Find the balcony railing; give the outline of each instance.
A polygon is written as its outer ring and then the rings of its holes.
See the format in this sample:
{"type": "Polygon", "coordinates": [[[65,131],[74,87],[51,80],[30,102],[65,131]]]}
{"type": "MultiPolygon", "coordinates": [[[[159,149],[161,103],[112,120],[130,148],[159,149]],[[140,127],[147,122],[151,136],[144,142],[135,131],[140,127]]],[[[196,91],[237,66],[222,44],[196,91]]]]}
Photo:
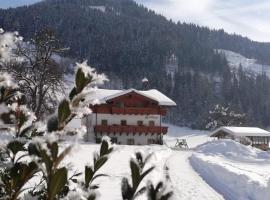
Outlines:
{"type": "Polygon", "coordinates": [[[122,108],[112,107],[112,112],[110,113],[115,114],[127,114],[131,115],[129,114],[142,115],[166,115],[166,110],[164,109],[147,108],[142,108],[130,107],[122,108]]]}
{"type": "Polygon", "coordinates": [[[166,109],[162,108],[156,108],[132,107],[126,107],[122,108],[106,106],[93,106],[91,109],[96,113],[113,114],[125,114],[132,115],[130,114],[141,115],[166,115],[166,109]]]}
{"type": "Polygon", "coordinates": [[[166,134],[168,131],[168,127],[154,126],[141,126],[129,125],[125,126],[119,125],[97,125],[93,128],[95,128],[95,132],[114,133],[147,133],[166,134]]]}

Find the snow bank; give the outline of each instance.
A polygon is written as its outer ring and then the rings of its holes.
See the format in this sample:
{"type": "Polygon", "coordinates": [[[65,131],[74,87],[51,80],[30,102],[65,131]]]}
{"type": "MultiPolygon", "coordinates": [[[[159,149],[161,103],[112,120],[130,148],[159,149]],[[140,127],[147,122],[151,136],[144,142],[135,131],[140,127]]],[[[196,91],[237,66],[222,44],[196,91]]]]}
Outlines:
{"type": "Polygon", "coordinates": [[[215,189],[227,199],[234,200],[244,200],[248,199],[253,200],[268,200],[270,195],[270,180],[265,184],[261,184],[260,182],[250,179],[250,177],[244,174],[239,174],[229,170],[217,163],[213,163],[206,161],[201,158],[197,156],[192,156],[190,159],[191,164],[196,171],[199,172],[203,179],[211,186],[215,189]]]}
{"type": "Polygon", "coordinates": [[[197,147],[197,152],[190,157],[190,162],[192,166],[201,176],[207,183],[215,189],[227,199],[236,200],[244,200],[248,199],[253,200],[264,200],[269,199],[270,193],[270,173],[269,175],[270,167],[270,153],[261,151],[251,147],[242,145],[236,142],[229,140],[218,140],[220,141],[207,142],[207,143],[197,147]]]}
{"type": "Polygon", "coordinates": [[[228,139],[229,140],[223,139],[225,140],[220,140],[212,141],[208,142],[197,147],[197,151],[198,153],[202,153],[206,155],[214,155],[223,156],[232,159],[240,161],[249,161],[251,162],[255,160],[257,161],[259,160],[263,160],[268,161],[265,159],[270,159],[270,152],[266,152],[250,146],[246,146],[232,140],[228,139]]]}

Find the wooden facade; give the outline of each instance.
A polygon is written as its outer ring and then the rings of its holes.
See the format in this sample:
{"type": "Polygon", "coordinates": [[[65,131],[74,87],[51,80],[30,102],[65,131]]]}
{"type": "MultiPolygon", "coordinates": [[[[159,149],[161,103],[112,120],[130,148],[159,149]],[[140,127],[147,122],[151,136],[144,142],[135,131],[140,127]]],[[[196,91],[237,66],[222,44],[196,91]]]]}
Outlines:
{"type": "MultiPolygon", "coordinates": [[[[264,150],[269,150],[270,134],[266,133],[246,133],[236,132],[232,132],[225,129],[228,128],[228,129],[231,127],[227,127],[223,128],[222,127],[213,132],[211,136],[211,137],[215,137],[219,139],[231,139],[241,143],[242,144],[246,145],[250,145],[257,148],[264,150]]],[[[245,127],[248,128],[250,127],[245,127]]]]}
{"type": "Polygon", "coordinates": [[[161,106],[158,101],[143,95],[139,94],[134,91],[132,91],[125,94],[108,99],[105,103],[100,104],[91,106],[92,113],[94,123],[92,123],[93,129],[94,134],[97,142],[99,142],[102,136],[106,135],[112,138],[119,143],[120,139],[122,141],[121,143],[131,144],[133,140],[135,144],[144,144],[141,139],[147,139],[147,143],[162,143],[162,138],[168,131],[168,127],[162,125],[162,117],[166,115],[168,106],[161,106]],[[140,137],[140,143],[135,141],[140,137]],[[126,138],[126,142],[123,142],[124,135],[126,138]]]}

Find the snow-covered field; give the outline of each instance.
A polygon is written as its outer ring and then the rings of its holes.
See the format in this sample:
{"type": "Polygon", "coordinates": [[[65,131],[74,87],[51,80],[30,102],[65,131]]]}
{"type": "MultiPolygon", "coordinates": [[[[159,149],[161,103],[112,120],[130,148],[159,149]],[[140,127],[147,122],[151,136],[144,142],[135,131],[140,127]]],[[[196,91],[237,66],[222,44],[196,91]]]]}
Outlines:
{"type": "Polygon", "coordinates": [[[164,137],[164,141],[167,146],[172,147],[174,146],[176,142],[176,138],[186,139],[188,144],[189,148],[193,148],[199,145],[211,140],[208,135],[210,133],[207,131],[197,130],[193,130],[189,128],[185,127],[180,127],[172,125],[166,124],[165,125],[165,126],[169,126],[169,131],[167,135],[165,136],[164,137]]]}
{"type": "MultiPolygon", "coordinates": [[[[108,161],[102,169],[100,173],[106,173],[110,177],[103,177],[96,180],[100,187],[98,191],[102,194],[99,199],[105,200],[109,199],[116,200],[121,199],[121,180],[123,176],[130,177],[129,161],[133,152],[140,151],[147,153],[154,153],[149,164],[156,166],[155,170],[146,177],[144,184],[149,180],[155,183],[160,180],[166,180],[167,173],[167,187],[174,192],[173,199],[192,200],[208,199],[213,200],[225,199],[240,200],[244,199],[259,200],[269,199],[270,193],[270,153],[257,150],[239,144],[232,141],[213,141],[208,136],[208,131],[193,130],[170,125],[169,134],[164,137],[165,145],[161,146],[157,145],[145,146],[115,146],[115,150],[108,161]],[[185,138],[190,148],[189,150],[174,150],[170,148],[174,146],[177,138],[185,138]]],[[[92,153],[99,149],[99,145],[82,143],[76,145],[72,154],[67,158],[66,162],[72,164],[78,171],[83,171],[85,164],[92,162],[92,153]]],[[[139,199],[146,199],[143,195],[139,199]]]]}
{"type": "MultiPolygon", "coordinates": [[[[208,136],[207,137],[208,132],[202,131],[192,130],[188,128],[181,128],[170,124],[169,133],[164,139],[166,144],[162,146],[158,145],[142,146],[130,146],[122,145],[115,146],[115,150],[111,155],[109,160],[101,170],[100,173],[104,173],[109,175],[109,177],[103,177],[96,180],[100,187],[99,191],[102,195],[99,198],[105,200],[109,199],[116,200],[121,199],[121,183],[122,177],[129,177],[130,175],[129,162],[131,155],[137,151],[141,151],[145,153],[153,153],[149,166],[155,165],[155,170],[148,175],[142,185],[147,183],[148,179],[155,183],[161,180],[166,180],[166,174],[170,175],[167,183],[167,187],[175,192],[173,199],[201,199],[202,196],[205,199],[224,199],[218,193],[205,183],[199,175],[194,171],[189,163],[188,158],[192,155],[192,151],[175,151],[170,148],[175,145],[177,137],[185,138],[187,140],[189,147],[193,148],[200,144],[204,143],[210,140],[208,136]],[[166,167],[169,169],[167,174],[166,167]]],[[[72,168],[80,171],[84,171],[84,165],[92,163],[92,154],[99,149],[99,145],[83,143],[78,143],[74,148],[73,153],[65,160],[72,168]]],[[[146,199],[142,195],[139,199],[146,199]]]]}
{"type": "MultiPolygon", "coordinates": [[[[154,184],[161,180],[166,181],[168,190],[174,191],[173,200],[218,200],[222,199],[237,200],[264,200],[269,199],[270,193],[270,152],[265,152],[239,144],[230,140],[221,140],[213,141],[208,135],[207,131],[192,130],[188,128],[180,127],[169,125],[169,131],[168,135],[164,137],[165,145],[162,146],[158,145],[134,146],[120,145],[114,146],[114,150],[106,164],[101,169],[98,173],[104,173],[110,176],[97,178],[94,182],[101,187],[97,191],[101,194],[99,199],[104,200],[121,200],[121,181],[123,177],[130,177],[129,161],[133,153],[137,151],[148,153],[153,153],[147,168],[152,165],[156,167],[145,179],[141,186],[146,184],[150,179],[154,184]],[[190,149],[174,150],[170,147],[174,147],[177,138],[182,138],[186,139],[190,149]]],[[[68,166],[75,172],[83,172],[85,165],[92,164],[93,153],[99,150],[99,145],[81,142],[65,141],[65,145],[74,145],[72,153],[65,159],[64,164],[68,166]]],[[[147,199],[143,195],[135,199],[147,199]]],[[[0,139],[8,140],[6,136],[0,139]]]]}

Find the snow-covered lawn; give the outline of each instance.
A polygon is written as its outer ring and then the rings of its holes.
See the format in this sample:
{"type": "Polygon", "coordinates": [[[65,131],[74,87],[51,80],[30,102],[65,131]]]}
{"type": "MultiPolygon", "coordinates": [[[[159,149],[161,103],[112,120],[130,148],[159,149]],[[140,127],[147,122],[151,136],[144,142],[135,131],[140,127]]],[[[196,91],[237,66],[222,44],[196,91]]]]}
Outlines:
{"type": "Polygon", "coordinates": [[[165,136],[164,137],[164,141],[167,146],[172,147],[174,146],[176,142],[176,138],[186,139],[186,140],[188,144],[189,148],[193,148],[208,141],[209,141],[213,140],[208,136],[209,132],[207,131],[197,130],[193,130],[189,128],[185,127],[180,127],[172,125],[166,124],[165,125],[169,127],[169,131],[167,135],[165,136]]]}
{"type": "MultiPolygon", "coordinates": [[[[130,177],[129,161],[132,154],[138,151],[146,153],[154,153],[150,161],[149,166],[155,165],[155,170],[148,175],[142,185],[147,183],[150,179],[154,184],[161,180],[166,180],[166,173],[168,176],[167,185],[168,189],[173,190],[174,194],[173,199],[218,199],[223,199],[221,195],[220,195],[214,190],[194,171],[189,163],[188,158],[192,155],[192,151],[175,151],[170,148],[174,146],[176,142],[176,138],[185,138],[187,141],[190,148],[193,148],[210,140],[208,136],[208,132],[195,130],[169,125],[170,126],[168,135],[164,137],[166,145],[162,146],[158,145],[144,146],[128,146],[122,145],[115,146],[115,150],[111,155],[109,160],[101,170],[100,173],[105,173],[109,175],[108,177],[103,177],[96,180],[96,181],[100,186],[99,192],[101,193],[100,199],[105,200],[109,199],[116,200],[121,199],[121,183],[122,177],[130,177]],[[166,166],[170,170],[166,172],[166,166]]],[[[99,145],[83,143],[80,143],[75,146],[72,154],[66,159],[66,163],[70,163],[73,169],[83,171],[86,164],[92,164],[92,154],[99,149],[99,145]]],[[[146,199],[142,195],[139,199],[146,199]]]]}

